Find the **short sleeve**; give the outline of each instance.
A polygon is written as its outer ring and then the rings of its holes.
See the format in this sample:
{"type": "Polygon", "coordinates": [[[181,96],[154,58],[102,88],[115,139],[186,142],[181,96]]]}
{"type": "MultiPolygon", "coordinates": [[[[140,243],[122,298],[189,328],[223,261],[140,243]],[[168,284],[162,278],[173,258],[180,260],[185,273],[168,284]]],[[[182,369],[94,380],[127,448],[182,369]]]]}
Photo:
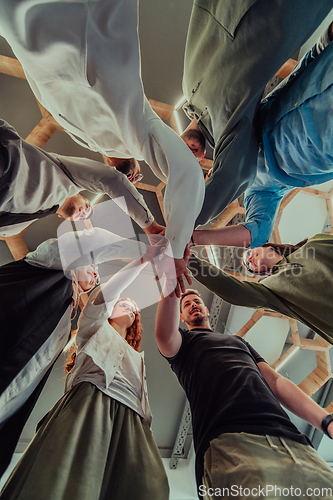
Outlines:
{"type": "Polygon", "coordinates": [[[249,350],[251,354],[256,362],[257,363],[263,362],[267,363],[265,359],[252,347],[249,343],[242,339],[245,344],[249,350]]]}
{"type": "Polygon", "coordinates": [[[27,262],[31,265],[38,267],[41,267],[58,270],[62,270],[63,269],[60,256],[58,242],[57,238],[53,238],[45,241],[38,246],[35,251],[30,252],[26,255],[25,260],[27,262]]]}
{"type": "Polygon", "coordinates": [[[169,363],[173,371],[177,374],[178,370],[179,367],[182,366],[185,347],[186,339],[185,340],[184,330],[180,328],[179,327],[179,331],[181,335],[182,339],[182,343],[180,347],[178,352],[172,357],[168,357],[164,356],[161,352],[161,354],[169,363]]]}

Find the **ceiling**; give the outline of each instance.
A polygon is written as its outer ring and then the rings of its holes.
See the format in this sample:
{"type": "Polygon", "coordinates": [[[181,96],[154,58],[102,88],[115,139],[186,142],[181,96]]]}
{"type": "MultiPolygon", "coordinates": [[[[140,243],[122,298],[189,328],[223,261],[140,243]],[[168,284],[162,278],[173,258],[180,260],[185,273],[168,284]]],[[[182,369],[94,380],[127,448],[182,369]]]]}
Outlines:
{"type": "MultiPolygon", "coordinates": [[[[139,28],[142,57],[142,74],[146,95],[151,99],[173,105],[182,97],[181,81],[186,33],[192,5],[192,0],[171,1],[153,0],[140,0],[140,23],[139,28]]],[[[142,314],[144,329],[143,346],[147,368],[148,387],[153,416],[153,429],[154,435],[163,456],[169,456],[173,447],[185,405],[185,396],[168,364],[158,353],[154,336],[154,325],[156,310],[154,300],[149,298],[151,305],[143,309],[142,314]]],[[[298,194],[283,212],[279,226],[282,241],[295,243],[306,237],[330,228],[326,201],[303,192],[298,194]]],[[[22,137],[26,137],[40,120],[41,116],[35,99],[26,81],[0,73],[0,116],[14,126],[22,137]]],[[[286,319],[268,317],[261,319],[245,338],[272,363],[288,348],[289,324],[286,319]]],[[[37,422],[63,393],[64,361],[62,357],[58,362],[39,401],[24,430],[19,447],[20,452],[31,439],[37,422]]],[[[193,470],[193,452],[181,463],[177,470],[169,472],[172,488],[171,498],[175,500],[195,498],[193,470]]],[[[61,222],[56,216],[50,216],[31,225],[24,235],[24,240],[30,252],[45,239],[56,236],[58,227],[61,222]]],[[[217,324],[218,330],[234,334],[246,323],[253,314],[252,310],[229,306],[223,302],[217,324]]],[[[82,148],[71,140],[65,133],[57,131],[45,145],[45,150],[65,155],[83,156],[102,161],[100,155],[82,148]]],[[[300,351],[284,367],[283,373],[297,384],[311,372],[316,363],[313,351],[300,351]]],[[[162,214],[155,195],[144,191],[143,194],[157,221],[162,223],[162,214]]],[[[13,260],[5,242],[0,240],[0,265],[13,260]]],[[[142,165],[144,181],[155,186],[159,183],[146,165],[142,165]]],[[[333,453],[330,449],[328,440],[322,440],[321,451],[325,459],[333,462],[333,453]]],[[[208,307],[212,305],[213,295],[196,282],[194,286],[200,290],[208,307]]],[[[0,36],[0,54],[12,57],[12,51],[0,36]]],[[[298,324],[301,337],[309,335],[309,330],[298,324]]],[[[333,183],[320,186],[320,190],[328,192],[333,189],[333,183]]],[[[295,418],[302,431],[307,431],[307,426],[295,418]]],[[[113,274],[111,264],[104,274],[113,274]]],[[[184,115],[181,122],[185,125],[186,121],[184,115]]],[[[233,262],[229,255],[227,262],[233,262]]],[[[219,259],[221,265],[225,260],[219,259]]]]}

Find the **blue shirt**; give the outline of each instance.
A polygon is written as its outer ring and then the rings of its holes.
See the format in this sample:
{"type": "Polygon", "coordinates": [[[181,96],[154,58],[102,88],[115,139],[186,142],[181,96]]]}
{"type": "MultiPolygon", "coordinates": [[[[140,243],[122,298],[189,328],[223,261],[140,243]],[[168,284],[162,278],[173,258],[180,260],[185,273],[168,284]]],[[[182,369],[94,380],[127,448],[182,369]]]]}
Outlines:
{"type": "Polygon", "coordinates": [[[258,114],[258,124],[261,130],[262,142],[258,157],[258,169],[255,181],[245,194],[246,221],[244,225],[251,233],[251,247],[257,247],[267,242],[272,232],[276,216],[282,199],[288,192],[297,187],[304,187],[325,182],[333,179],[333,151],[332,147],[333,129],[332,111],[333,107],[333,43],[330,45],[327,33],[303,58],[290,76],[262,101],[258,114]]]}

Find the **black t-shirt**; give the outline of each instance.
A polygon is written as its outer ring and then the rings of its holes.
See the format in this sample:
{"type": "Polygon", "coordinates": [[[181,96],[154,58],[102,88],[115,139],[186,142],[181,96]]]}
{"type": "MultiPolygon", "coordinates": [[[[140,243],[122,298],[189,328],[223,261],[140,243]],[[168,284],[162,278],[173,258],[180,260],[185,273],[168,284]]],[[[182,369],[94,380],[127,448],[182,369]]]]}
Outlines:
{"type": "Polygon", "coordinates": [[[223,433],[244,432],[260,435],[268,435],[285,437],[304,444],[309,444],[307,438],[298,431],[278,402],[256,364],[265,361],[248,343],[238,336],[230,336],[212,332],[211,330],[198,328],[191,331],[180,329],[182,337],[182,344],[178,353],[172,358],[167,358],[185,392],[191,406],[194,444],[196,453],[196,476],[198,485],[202,483],[203,458],[210,441],[223,433]]]}

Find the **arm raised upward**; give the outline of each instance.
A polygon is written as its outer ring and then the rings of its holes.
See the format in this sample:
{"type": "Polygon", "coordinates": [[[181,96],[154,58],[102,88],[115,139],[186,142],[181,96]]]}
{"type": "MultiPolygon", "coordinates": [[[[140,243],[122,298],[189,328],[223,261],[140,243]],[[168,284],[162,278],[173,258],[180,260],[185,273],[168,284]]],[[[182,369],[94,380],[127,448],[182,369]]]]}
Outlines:
{"type": "Polygon", "coordinates": [[[167,295],[166,287],[165,286],[159,302],[157,312],[155,330],[156,338],[158,347],[162,355],[166,357],[172,357],[177,354],[181,346],[182,338],[178,328],[179,324],[179,299],[175,294],[171,295],[167,295]]]}

